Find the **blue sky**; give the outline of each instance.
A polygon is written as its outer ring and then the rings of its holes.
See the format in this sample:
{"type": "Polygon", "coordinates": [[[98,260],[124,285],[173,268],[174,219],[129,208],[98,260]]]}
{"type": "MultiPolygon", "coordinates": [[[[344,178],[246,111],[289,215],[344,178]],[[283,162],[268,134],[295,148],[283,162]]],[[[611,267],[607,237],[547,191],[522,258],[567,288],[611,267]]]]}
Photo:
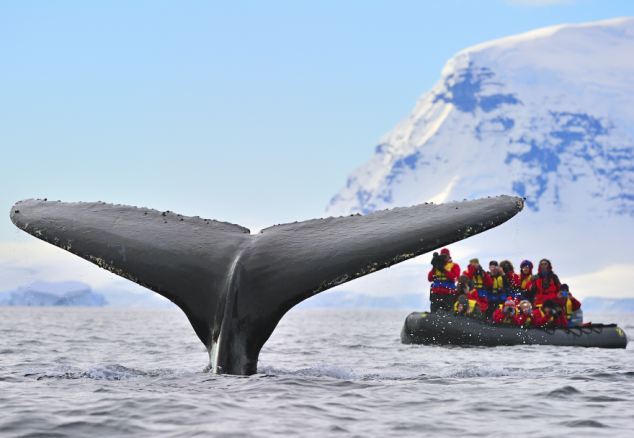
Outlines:
{"type": "MultiPolygon", "coordinates": [[[[477,43],[546,26],[634,15],[634,1],[494,0],[425,2],[404,1],[236,2],[56,2],[30,1],[0,2],[0,159],[3,165],[0,174],[0,291],[39,280],[80,280],[95,286],[133,288],[132,284],[18,230],[8,220],[9,207],[19,199],[35,197],[72,201],[97,200],[150,207],[235,222],[256,230],[272,224],[323,216],[327,201],[344,185],[348,174],[370,157],[378,139],[411,111],[418,97],[437,81],[444,64],[455,52],[477,43]]],[[[392,271],[385,279],[392,286],[403,272],[392,271]]]]}
{"type": "MultiPolygon", "coordinates": [[[[379,138],[409,113],[418,97],[435,83],[446,60],[460,49],[479,42],[553,24],[587,21],[634,14],[633,1],[513,1],[411,2],[405,1],[237,2],[52,2],[20,1],[0,3],[0,79],[0,145],[2,156],[0,211],[7,212],[15,200],[31,197],[71,200],[99,200],[148,206],[233,221],[255,229],[274,223],[323,215],[325,204],[344,183],[349,172],[367,159],[379,138]]],[[[22,239],[6,216],[0,220],[0,241],[22,239]]]]}

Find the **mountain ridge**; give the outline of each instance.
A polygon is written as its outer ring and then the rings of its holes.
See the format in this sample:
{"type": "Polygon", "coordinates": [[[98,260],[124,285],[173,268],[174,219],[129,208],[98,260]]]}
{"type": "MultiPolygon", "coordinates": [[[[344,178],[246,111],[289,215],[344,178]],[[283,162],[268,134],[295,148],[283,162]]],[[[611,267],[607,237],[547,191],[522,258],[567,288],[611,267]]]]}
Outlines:
{"type": "MultiPolygon", "coordinates": [[[[507,224],[452,246],[460,258],[530,260],[535,263],[543,257],[552,258],[562,278],[590,279],[593,283],[579,282],[571,286],[588,296],[598,289],[607,296],[622,296],[622,288],[608,277],[612,266],[631,266],[630,273],[621,281],[634,282],[634,257],[628,249],[634,246],[634,237],[631,232],[634,215],[634,108],[630,103],[634,98],[634,38],[634,18],[628,17],[578,25],[561,25],[467,47],[448,60],[437,83],[419,98],[410,114],[381,138],[367,162],[351,172],[344,187],[332,198],[326,209],[326,215],[366,214],[378,210],[427,202],[437,203],[514,193],[525,198],[527,209],[507,224]]],[[[410,282],[413,286],[422,279],[412,276],[410,282]]]]}
{"type": "Polygon", "coordinates": [[[584,25],[558,26],[551,39],[564,32],[584,31],[572,43],[568,37],[549,42],[521,39],[514,44],[527,45],[524,61],[516,52],[517,47],[502,49],[508,38],[462,50],[447,62],[439,82],[421,97],[409,117],[401,122],[380,141],[371,160],[351,174],[345,187],[329,203],[326,213],[334,215],[368,212],[396,205],[408,205],[431,200],[448,191],[442,200],[470,198],[483,194],[514,193],[527,198],[527,206],[535,212],[550,206],[561,207],[563,196],[576,196],[575,186],[583,179],[587,188],[592,183],[598,187],[590,193],[591,198],[604,200],[603,206],[612,213],[634,216],[633,129],[613,116],[603,103],[606,71],[627,79],[610,82],[610,88],[618,92],[618,99],[628,121],[634,119],[634,114],[626,103],[634,94],[634,83],[628,74],[634,72],[634,62],[611,61],[626,70],[627,74],[611,69],[611,65],[589,72],[583,71],[596,53],[608,51],[613,59],[623,58],[623,51],[634,52],[634,18],[624,18],[584,25]],[[476,150],[496,168],[498,180],[484,184],[473,184],[484,170],[462,165],[448,154],[447,149],[456,150],[466,161],[477,160],[476,150]],[[437,183],[411,194],[407,187],[421,182],[414,176],[423,171],[442,176],[437,183]],[[595,42],[580,60],[576,48],[595,38],[598,31],[603,32],[604,44],[595,42]],[[554,53],[573,52],[568,56],[580,64],[576,69],[555,57],[554,53]],[[614,49],[610,46],[618,33],[624,35],[614,49]],[[544,51],[544,45],[552,46],[549,51],[544,51]],[[447,175],[457,176],[457,182],[447,175]],[[477,186],[470,190],[463,187],[477,186]]]}

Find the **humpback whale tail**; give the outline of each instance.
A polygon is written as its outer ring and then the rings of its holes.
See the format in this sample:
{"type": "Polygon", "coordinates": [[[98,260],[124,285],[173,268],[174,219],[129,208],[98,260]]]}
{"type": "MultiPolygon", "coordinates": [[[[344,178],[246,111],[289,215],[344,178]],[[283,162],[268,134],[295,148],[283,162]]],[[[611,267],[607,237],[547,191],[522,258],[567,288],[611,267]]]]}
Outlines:
{"type": "Polygon", "coordinates": [[[9,212],[13,223],[28,233],[86,259],[101,267],[150,289],[171,300],[184,311],[198,336],[208,349],[214,372],[234,374],[252,374],[256,372],[259,352],[284,314],[296,304],[324,290],[497,226],[514,216],[523,208],[523,200],[516,197],[499,197],[437,205],[427,204],[381,211],[372,214],[312,220],[269,227],[254,235],[239,225],[135,207],[102,203],[70,203],[27,200],[16,203],[9,212]]]}

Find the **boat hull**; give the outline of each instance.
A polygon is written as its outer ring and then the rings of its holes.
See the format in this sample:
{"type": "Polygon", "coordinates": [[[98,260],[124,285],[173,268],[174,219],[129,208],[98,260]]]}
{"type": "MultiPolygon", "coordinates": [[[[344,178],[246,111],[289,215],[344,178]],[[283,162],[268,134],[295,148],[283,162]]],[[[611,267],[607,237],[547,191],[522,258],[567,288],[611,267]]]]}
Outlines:
{"type": "Polygon", "coordinates": [[[406,319],[401,334],[401,341],[405,344],[467,345],[485,346],[518,345],[527,345],[531,344],[607,348],[627,348],[627,337],[624,331],[615,324],[596,324],[584,327],[568,328],[525,328],[493,324],[483,320],[441,312],[430,313],[426,312],[413,312],[406,319]]]}

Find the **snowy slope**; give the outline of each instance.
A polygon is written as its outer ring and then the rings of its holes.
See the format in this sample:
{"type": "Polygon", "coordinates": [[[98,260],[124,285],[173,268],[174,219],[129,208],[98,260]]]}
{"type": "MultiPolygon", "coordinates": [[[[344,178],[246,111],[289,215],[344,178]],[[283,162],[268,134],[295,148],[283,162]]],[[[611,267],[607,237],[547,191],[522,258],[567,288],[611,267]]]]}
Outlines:
{"type": "Polygon", "coordinates": [[[623,18],[580,25],[566,25],[547,28],[482,44],[463,50],[448,61],[437,84],[420,98],[411,114],[380,141],[371,160],[352,173],[344,188],[329,202],[327,213],[335,216],[431,201],[440,202],[507,193],[514,193],[526,197],[527,210],[507,225],[457,246],[458,256],[509,257],[518,264],[521,258],[549,256],[560,266],[559,272],[579,276],[606,270],[613,264],[634,264],[632,251],[634,224],[634,51],[634,18],[623,18]]]}
{"type": "Polygon", "coordinates": [[[93,307],[100,307],[106,305],[107,301],[103,295],[93,292],[89,286],[80,282],[71,281],[67,282],[45,282],[39,281],[13,291],[4,292],[0,292],[0,306],[70,306],[93,307]]]}

